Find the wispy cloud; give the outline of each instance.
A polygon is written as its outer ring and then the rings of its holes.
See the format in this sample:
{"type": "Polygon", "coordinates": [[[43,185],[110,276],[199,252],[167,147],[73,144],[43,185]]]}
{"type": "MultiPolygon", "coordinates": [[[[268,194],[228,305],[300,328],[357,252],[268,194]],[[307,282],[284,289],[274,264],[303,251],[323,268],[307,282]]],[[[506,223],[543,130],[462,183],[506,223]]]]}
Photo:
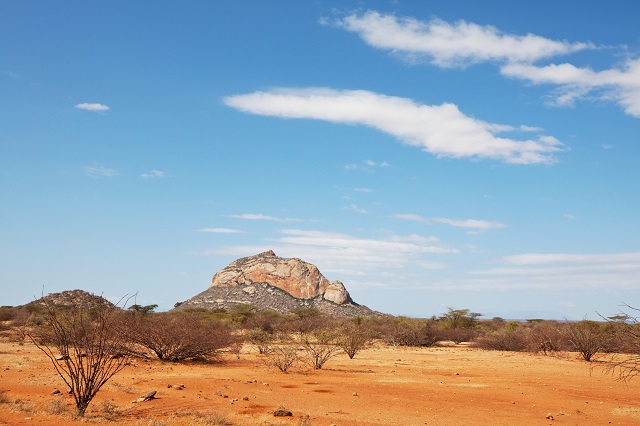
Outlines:
{"type": "Polygon", "coordinates": [[[368,11],[362,14],[352,14],[333,22],[340,27],[357,34],[370,46],[403,55],[410,60],[426,58],[436,65],[442,67],[459,67],[486,61],[530,63],[541,59],[570,53],[595,47],[590,43],[574,43],[552,40],[532,34],[518,35],[504,33],[492,26],[483,26],[461,20],[452,24],[436,18],[426,22],[411,18],[403,18],[374,11],[368,11]]]}
{"type": "Polygon", "coordinates": [[[373,189],[367,188],[361,188],[356,187],[352,189],[356,192],[367,193],[373,193],[374,191],[373,189]]]}
{"type": "Polygon", "coordinates": [[[309,118],[338,123],[366,125],[392,135],[406,145],[414,146],[440,157],[463,158],[488,158],[515,164],[553,163],[555,153],[564,149],[564,145],[554,137],[542,135],[536,140],[518,140],[495,136],[495,125],[464,115],[456,105],[447,103],[433,106],[418,104],[409,99],[382,95],[367,91],[340,91],[324,88],[282,89],[225,97],[226,104],[243,112],[285,118],[309,118]]]}
{"type": "Polygon", "coordinates": [[[230,234],[245,233],[245,231],[235,229],[225,228],[200,228],[196,231],[198,232],[211,233],[223,233],[230,234]]]}
{"type": "Polygon", "coordinates": [[[443,218],[439,217],[433,218],[426,217],[416,214],[406,213],[404,214],[393,214],[391,217],[403,220],[413,221],[427,223],[440,223],[455,227],[468,228],[478,230],[487,230],[507,227],[502,222],[471,219],[465,219],[461,220],[459,219],[443,218]]]}
{"type": "Polygon", "coordinates": [[[249,220],[260,220],[278,222],[282,223],[293,222],[303,222],[302,219],[282,217],[278,217],[270,216],[262,214],[238,214],[236,215],[230,215],[229,217],[238,219],[249,220]]]}
{"type": "Polygon", "coordinates": [[[218,254],[248,256],[272,248],[279,256],[301,258],[314,264],[324,272],[332,272],[354,276],[365,276],[376,277],[378,272],[385,269],[394,270],[403,269],[417,261],[425,269],[439,269],[444,266],[440,262],[428,257],[435,255],[439,256],[458,253],[457,249],[449,247],[437,238],[417,235],[395,236],[380,239],[370,238],[360,238],[346,234],[310,230],[286,229],[280,231],[280,236],[261,245],[249,246],[232,246],[206,251],[205,255],[218,254]]]}
{"type": "Polygon", "coordinates": [[[362,214],[368,214],[368,211],[365,209],[360,208],[355,204],[350,204],[350,205],[345,207],[346,210],[354,211],[354,212],[362,214]]]}
{"type": "Polygon", "coordinates": [[[576,100],[592,95],[605,100],[613,100],[619,104],[628,115],[640,118],[640,58],[627,60],[622,67],[598,71],[583,67],[577,67],[568,63],[539,66],[528,64],[508,64],[501,68],[502,74],[509,77],[523,79],[536,84],[550,84],[558,86],[554,104],[561,106],[574,104],[576,100]]]}
{"type": "Polygon", "coordinates": [[[83,168],[85,175],[86,175],[92,178],[113,177],[119,174],[115,169],[113,169],[98,165],[92,166],[86,166],[83,168]]]}
{"type": "Polygon", "coordinates": [[[80,103],[75,106],[75,108],[88,111],[95,112],[103,112],[107,111],[111,108],[110,107],[106,105],[98,103],[80,103]]]}
{"type": "Polygon", "coordinates": [[[598,264],[621,265],[626,264],[635,264],[636,268],[640,269],[640,252],[630,252],[628,253],[600,254],[526,254],[510,256],[504,258],[504,263],[519,265],[541,265],[565,263],[570,264],[583,264],[587,265],[598,264]]]}
{"type": "Polygon", "coordinates": [[[564,289],[590,289],[594,288],[605,289],[636,289],[638,285],[638,277],[640,273],[640,252],[630,252],[628,253],[598,254],[525,254],[506,257],[499,260],[507,266],[477,270],[470,273],[471,279],[465,284],[479,288],[530,288],[559,290],[564,289]]]}
{"type": "Polygon", "coordinates": [[[570,214],[563,214],[563,217],[567,219],[573,220],[577,218],[574,215],[570,214]]]}
{"type": "Polygon", "coordinates": [[[160,179],[166,177],[166,173],[164,171],[156,170],[154,170],[156,169],[152,170],[148,173],[143,173],[139,176],[144,179],[160,179]]]}
{"type": "Polygon", "coordinates": [[[371,160],[365,160],[359,164],[351,163],[344,166],[345,171],[353,171],[357,170],[364,171],[371,171],[377,168],[385,168],[390,167],[389,163],[385,161],[378,162],[371,160]]]}

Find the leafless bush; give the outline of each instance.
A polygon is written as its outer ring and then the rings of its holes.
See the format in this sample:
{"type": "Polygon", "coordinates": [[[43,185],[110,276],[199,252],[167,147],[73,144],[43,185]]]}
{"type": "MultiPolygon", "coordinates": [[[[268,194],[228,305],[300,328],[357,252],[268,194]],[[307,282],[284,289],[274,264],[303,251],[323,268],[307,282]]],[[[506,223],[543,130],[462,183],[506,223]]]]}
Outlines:
{"type": "Polygon", "coordinates": [[[125,342],[123,334],[118,332],[117,322],[119,307],[106,305],[90,309],[80,308],[61,311],[47,304],[43,325],[34,328],[29,335],[34,344],[49,358],[58,374],[71,390],[77,409],[77,416],[83,417],[88,406],[102,386],[127,365],[127,357],[121,352],[125,342]]]}
{"type": "Polygon", "coordinates": [[[248,341],[258,349],[259,354],[267,354],[275,338],[274,334],[268,332],[261,329],[254,329],[249,331],[248,341]]]}
{"type": "Polygon", "coordinates": [[[214,359],[219,355],[221,350],[232,345],[237,341],[228,325],[221,322],[202,318],[195,313],[169,314],[159,313],[161,314],[136,315],[131,327],[127,332],[132,341],[152,351],[159,359],[174,362],[183,361],[189,359],[214,359]]]}
{"type": "Polygon", "coordinates": [[[567,345],[561,326],[557,321],[537,321],[532,325],[526,338],[526,351],[533,353],[542,353],[546,355],[554,354],[566,349],[567,345]]]}
{"type": "Polygon", "coordinates": [[[583,320],[575,323],[567,323],[563,330],[570,349],[579,353],[585,361],[590,362],[597,353],[608,351],[608,348],[611,343],[611,335],[605,331],[605,323],[596,322],[596,321],[583,320]]]}
{"type": "Polygon", "coordinates": [[[457,328],[447,328],[440,330],[439,335],[441,340],[452,341],[457,344],[464,342],[471,342],[478,337],[479,333],[475,329],[457,328]]]}
{"type": "Polygon", "coordinates": [[[640,309],[625,305],[628,312],[622,312],[616,319],[616,339],[619,343],[619,350],[621,353],[613,357],[609,362],[606,368],[609,373],[617,374],[619,379],[626,381],[640,375],[640,321],[633,314],[638,313],[640,309]]]}
{"type": "Polygon", "coordinates": [[[526,341],[528,330],[520,327],[515,327],[511,328],[505,327],[505,328],[491,332],[474,340],[473,346],[482,349],[491,350],[520,352],[526,350],[527,345],[526,341]]]}
{"type": "Polygon", "coordinates": [[[268,359],[268,365],[278,368],[281,372],[286,373],[300,360],[299,351],[297,347],[289,345],[283,346],[272,346],[266,355],[268,359]]]}
{"type": "Polygon", "coordinates": [[[338,346],[348,355],[350,359],[353,359],[356,354],[367,347],[372,342],[371,331],[366,325],[360,323],[349,322],[342,325],[337,333],[339,333],[337,341],[338,346]]]}
{"type": "Polygon", "coordinates": [[[430,320],[409,318],[405,317],[390,318],[385,320],[382,330],[382,340],[387,344],[394,346],[431,346],[437,342],[439,338],[439,331],[432,324],[430,320]]]}
{"type": "Polygon", "coordinates": [[[340,349],[338,345],[337,335],[335,331],[329,330],[317,330],[311,333],[302,336],[302,348],[306,353],[306,357],[311,366],[315,369],[321,369],[328,360],[335,356],[340,349]]]}

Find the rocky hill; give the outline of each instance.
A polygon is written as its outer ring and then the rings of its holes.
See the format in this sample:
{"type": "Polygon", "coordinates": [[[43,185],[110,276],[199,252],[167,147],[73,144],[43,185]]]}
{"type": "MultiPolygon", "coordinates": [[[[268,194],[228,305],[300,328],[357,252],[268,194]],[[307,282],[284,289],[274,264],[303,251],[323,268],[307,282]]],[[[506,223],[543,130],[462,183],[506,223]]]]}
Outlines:
{"type": "Polygon", "coordinates": [[[27,304],[24,306],[45,306],[47,305],[62,308],[94,308],[100,306],[107,306],[112,308],[113,304],[103,297],[92,294],[85,291],[76,289],[57,293],[52,293],[27,304]]]}
{"type": "Polygon", "coordinates": [[[184,302],[175,304],[177,309],[204,307],[210,309],[227,309],[236,304],[251,304],[262,310],[272,310],[284,314],[298,307],[312,307],[328,314],[340,316],[364,316],[380,314],[366,307],[355,303],[341,281],[329,282],[314,265],[295,258],[280,258],[272,250],[255,255],[238,259],[214,275],[211,284],[208,289],[184,302]]]}

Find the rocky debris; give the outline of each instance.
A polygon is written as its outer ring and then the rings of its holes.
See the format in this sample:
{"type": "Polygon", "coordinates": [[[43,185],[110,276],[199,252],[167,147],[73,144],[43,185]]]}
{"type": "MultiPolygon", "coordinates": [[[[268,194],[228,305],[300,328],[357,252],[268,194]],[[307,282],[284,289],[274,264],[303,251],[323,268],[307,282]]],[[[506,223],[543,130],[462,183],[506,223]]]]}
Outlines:
{"type": "Polygon", "coordinates": [[[147,401],[153,399],[155,399],[155,394],[156,396],[157,391],[154,390],[147,393],[134,400],[133,403],[138,403],[147,401]]]}
{"type": "Polygon", "coordinates": [[[60,395],[62,394],[60,390],[59,389],[55,389],[55,390],[51,392],[51,395],[60,395]]]}
{"type": "Polygon", "coordinates": [[[185,386],[184,384],[171,385],[173,384],[167,384],[167,388],[172,388],[176,390],[182,390],[186,387],[185,386]]]}
{"type": "Polygon", "coordinates": [[[347,317],[383,315],[353,301],[342,282],[336,281],[330,282],[320,274],[316,267],[299,259],[286,259],[277,257],[272,250],[257,255],[238,259],[221,271],[214,275],[212,283],[207,290],[183,302],[175,303],[175,310],[194,308],[221,309],[228,310],[235,305],[242,304],[254,306],[259,310],[269,310],[285,314],[296,308],[315,308],[328,315],[347,317]]]}
{"type": "Polygon", "coordinates": [[[244,286],[228,287],[212,287],[184,302],[178,304],[173,310],[179,310],[193,308],[221,309],[228,310],[238,304],[244,304],[254,306],[260,310],[269,310],[285,314],[296,308],[315,308],[326,314],[342,317],[347,317],[383,315],[364,306],[354,303],[338,305],[319,296],[313,299],[297,299],[280,289],[265,283],[253,283],[254,290],[251,295],[243,291],[244,286]]]}
{"type": "Polygon", "coordinates": [[[290,411],[282,409],[277,409],[279,410],[274,411],[274,416],[279,417],[289,416],[293,416],[293,413],[290,411]]]}

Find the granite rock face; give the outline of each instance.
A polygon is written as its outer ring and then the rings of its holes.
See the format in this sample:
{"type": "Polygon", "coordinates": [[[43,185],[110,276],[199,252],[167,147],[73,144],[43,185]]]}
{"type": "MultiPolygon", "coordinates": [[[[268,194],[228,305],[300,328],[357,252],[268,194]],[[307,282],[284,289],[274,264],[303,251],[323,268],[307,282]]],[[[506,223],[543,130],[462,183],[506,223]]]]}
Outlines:
{"type": "Polygon", "coordinates": [[[254,306],[259,310],[269,310],[286,314],[297,308],[314,308],[328,315],[347,317],[383,315],[353,301],[342,282],[338,281],[329,282],[318,270],[315,266],[299,259],[278,257],[273,251],[269,251],[252,256],[237,259],[222,270],[215,274],[208,289],[186,301],[176,303],[175,310],[195,308],[218,309],[231,309],[234,305],[243,304],[254,306]]]}
{"type": "Polygon", "coordinates": [[[337,304],[353,303],[349,293],[340,281],[329,282],[319,271],[317,267],[311,264],[295,258],[281,258],[270,250],[256,255],[237,259],[222,270],[214,275],[210,287],[225,287],[243,285],[250,285],[254,283],[265,283],[278,288],[288,293],[295,298],[302,299],[313,299],[320,296],[327,300],[337,304]]]}

